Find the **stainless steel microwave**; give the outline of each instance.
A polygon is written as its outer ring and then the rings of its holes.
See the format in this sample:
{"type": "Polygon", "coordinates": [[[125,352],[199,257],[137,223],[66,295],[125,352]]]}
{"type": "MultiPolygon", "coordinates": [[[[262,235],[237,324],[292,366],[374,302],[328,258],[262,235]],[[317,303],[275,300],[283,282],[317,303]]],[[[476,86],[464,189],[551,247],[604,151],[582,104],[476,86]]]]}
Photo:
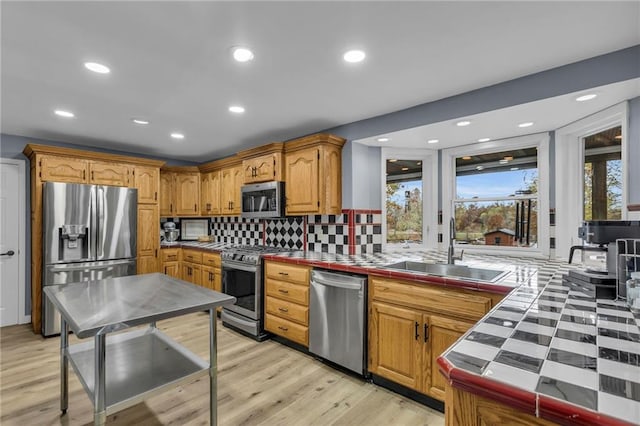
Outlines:
{"type": "Polygon", "coordinates": [[[284,217],[285,213],[284,206],[285,202],[284,189],[284,182],[274,181],[242,186],[241,190],[242,206],[241,216],[245,218],[259,218],[284,217]]]}

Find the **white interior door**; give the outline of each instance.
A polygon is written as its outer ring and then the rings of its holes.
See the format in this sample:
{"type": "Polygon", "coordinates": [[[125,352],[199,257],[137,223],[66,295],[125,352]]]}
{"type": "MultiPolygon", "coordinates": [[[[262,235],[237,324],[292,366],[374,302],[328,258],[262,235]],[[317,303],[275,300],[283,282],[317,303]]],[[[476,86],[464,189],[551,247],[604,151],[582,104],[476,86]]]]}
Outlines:
{"type": "Polygon", "coordinates": [[[0,163],[0,326],[14,325],[23,322],[25,306],[24,299],[24,250],[23,246],[24,222],[24,163],[3,159],[0,163]]]}

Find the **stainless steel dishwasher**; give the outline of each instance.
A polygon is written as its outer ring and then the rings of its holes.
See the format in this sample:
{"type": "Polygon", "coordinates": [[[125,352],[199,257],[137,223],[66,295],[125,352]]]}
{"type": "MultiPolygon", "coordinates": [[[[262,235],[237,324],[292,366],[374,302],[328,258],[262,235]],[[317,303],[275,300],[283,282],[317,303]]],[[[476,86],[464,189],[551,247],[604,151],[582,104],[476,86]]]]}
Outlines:
{"type": "Polygon", "coordinates": [[[314,354],[362,375],[365,373],[365,324],[366,276],[361,276],[317,270],[313,270],[311,277],[311,286],[309,320],[309,351],[314,354]]]}

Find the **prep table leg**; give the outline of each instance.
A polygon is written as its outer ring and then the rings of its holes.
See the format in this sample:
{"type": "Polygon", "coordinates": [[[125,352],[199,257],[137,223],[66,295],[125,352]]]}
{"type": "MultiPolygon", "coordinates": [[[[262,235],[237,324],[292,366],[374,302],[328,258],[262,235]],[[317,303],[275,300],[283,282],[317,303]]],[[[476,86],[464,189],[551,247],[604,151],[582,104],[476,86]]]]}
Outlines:
{"type": "Polygon", "coordinates": [[[104,425],[106,421],[106,395],[105,364],[106,334],[97,334],[95,337],[95,368],[94,391],[94,424],[100,426],[104,425]]]}
{"type": "Polygon", "coordinates": [[[217,425],[217,347],[216,310],[214,309],[209,309],[210,333],[210,367],[209,371],[210,379],[210,425],[213,426],[217,425]]]}
{"type": "Polygon", "coordinates": [[[68,331],[69,333],[68,325],[64,317],[61,317],[61,324],[60,347],[60,373],[61,377],[60,388],[60,408],[63,415],[66,414],[68,406],[68,360],[66,352],[68,345],[68,331]]]}

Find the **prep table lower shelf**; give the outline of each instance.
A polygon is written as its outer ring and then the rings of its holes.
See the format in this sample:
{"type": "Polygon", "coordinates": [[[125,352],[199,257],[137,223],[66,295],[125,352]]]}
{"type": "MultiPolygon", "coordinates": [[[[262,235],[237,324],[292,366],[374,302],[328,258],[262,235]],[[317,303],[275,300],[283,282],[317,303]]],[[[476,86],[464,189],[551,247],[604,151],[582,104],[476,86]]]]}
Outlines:
{"type": "MultiPolygon", "coordinates": [[[[170,338],[155,327],[108,336],[106,340],[105,368],[106,388],[106,415],[125,409],[171,387],[190,382],[199,377],[209,373],[209,364],[170,338]]],[[[72,366],[92,401],[94,401],[95,353],[93,340],[67,347],[67,354],[72,366]]]]}

